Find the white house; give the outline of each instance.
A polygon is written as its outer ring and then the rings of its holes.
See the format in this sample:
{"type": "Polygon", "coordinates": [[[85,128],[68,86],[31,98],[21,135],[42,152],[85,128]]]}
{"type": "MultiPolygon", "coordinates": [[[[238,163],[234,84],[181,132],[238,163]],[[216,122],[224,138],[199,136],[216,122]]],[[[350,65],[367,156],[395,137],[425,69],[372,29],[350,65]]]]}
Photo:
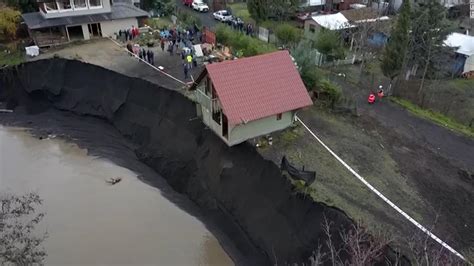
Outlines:
{"type": "Polygon", "coordinates": [[[456,53],[464,58],[465,58],[464,65],[462,73],[465,75],[472,75],[474,71],[474,36],[470,36],[465,34],[457,33],[451,33],[444,42],[447,46],[451,47],[456,48],[456,53]]]}
{"type": "Polygon", "coordinates": [[[215,132],[227,145],[232,146],[243,142],[249,139],[283,129],[294,123],[296,111],[304,107],[311,106],[312,102],[288,51],[280,51],[272,53],[207,65],[190,89],[195,91],[196,99],[197,114],[209,128],[215,132]]]}
{"type": "Polygon", "coordinates": [[[105,37],[112,36],[120,30],[139,26],[139,19],[148,17],[148,13],[138,8],[129,0],[38,0],[39,12],[27,13],[22,15],[24,21],[28,28],[30,36],[38,46],[49,46],[68,42],[74,40],[87,40],[96,37],[105,37]]]}

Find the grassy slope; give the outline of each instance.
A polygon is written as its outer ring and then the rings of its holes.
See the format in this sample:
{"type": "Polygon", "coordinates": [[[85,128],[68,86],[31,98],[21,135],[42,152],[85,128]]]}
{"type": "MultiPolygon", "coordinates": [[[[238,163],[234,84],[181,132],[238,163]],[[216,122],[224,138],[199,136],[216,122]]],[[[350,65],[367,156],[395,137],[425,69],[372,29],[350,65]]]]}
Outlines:
{"type": "Polygon", "coordinates": [[[395,97],[391,97],[392,101],[400,105],[412,113],[424,119],[430,120],[437,124],[456,132],[463,134],[470,137],[474,137],[474,128],[461,124],[449,117],[438,112],[430,110],[424,109],[414,104],[409,101],[399,98],[395,97]]]}
{"type": "Polygon", "coordinates": [[[23,52],[19,51],[8,53],[7,53],[4,51],[0,51],[0,66],[5,65],[16,65],[24,62],[25,60],[25,56],[23,52]]]}
{"type": "MultiPolygon", "coordinates": [[[[402,219],[400,215],[393,210],[336,161],[303,127],[299,126],[274,135],[274,145],[260,150],[264,156],[278,162],[284,154],[290,161],[300,167],[304,165],[307,170],[315,170],[317,174],[316,181],[312,184],[310,194],[316,200],[341,209],[354,219],[359,220],[368,225],[369,230],[382,230],[390,232],[397,237],[403,237],[402,231],[407,232],[409,224],[402,219]]],[[[378,133],[373,131],[366,131],[352,122],[353,118],[336,115],[316,108],[304,111],[301,117],[306,123],[309,117],[317,117],[317,128],[313,128],[323,141],[371,184],[414,218],[429,225],[430,221],[423,219],[425,211],[430,209],[413,187],[400,173],[397,165],[388,152],[379,141],[378,133]]]]}

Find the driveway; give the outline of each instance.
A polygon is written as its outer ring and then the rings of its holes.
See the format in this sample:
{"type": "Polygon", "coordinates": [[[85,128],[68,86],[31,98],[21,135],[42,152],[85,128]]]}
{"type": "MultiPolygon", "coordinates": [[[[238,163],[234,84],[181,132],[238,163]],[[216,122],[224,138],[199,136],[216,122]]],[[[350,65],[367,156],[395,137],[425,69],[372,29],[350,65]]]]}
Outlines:
{"type": "Polygon", "coordinates": [[[183,5],[182,0],[176,0],[176,5],[178,10],[187,12],[196,16],[201,20],[203,26],[213,29],[219,22],[214,19],[212,15],[213,11],[211,6],[208,6],[212,9],[210,11],[205,13],[199,12],[194,10],[190,7],[183,5]]]}

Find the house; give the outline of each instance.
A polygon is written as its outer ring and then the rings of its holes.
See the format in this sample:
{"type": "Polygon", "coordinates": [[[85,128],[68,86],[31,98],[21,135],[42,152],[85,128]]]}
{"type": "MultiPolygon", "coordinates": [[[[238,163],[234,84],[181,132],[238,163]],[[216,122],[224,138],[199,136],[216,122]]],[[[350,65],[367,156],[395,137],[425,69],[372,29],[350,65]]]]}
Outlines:
{"type": "Polygon", "coordinates": [[[474,74],[474,36],[470,36],[465,34],[457,33],[451,33],[444,42],[445,45],[451,47],[456,48],[457,60],[459,63],[460,68],[458,72],[464,75],[470,75],[474,74]]]}
{"type": "Polygon", "coordinates": [[[377,9],[368,7],[361,7],[359,8],[352,9],[341,11],[341,12],[351,25],[355,26],[358,30],[353,31],[351,38],[351,50],[353,46],[357,47],[359,44],[356,42],[360,42],[362,38],[366,39],[371,46],[375,48],[379,48],[384,46],[388,40],[391,24],[390,20],[388,16],[381,16],[379,11],[377,9]]]}
{"type": "Polygon", "coordinates": [[[360,0],[300,0],[300,8],[303,10],[314,12],[315,11],[321,11],[325,10],[325,11],[329,12],[333,10],[345,10],[349,9],[351,4],[355,4],[360,2],[360,0]]]}
{"type": "Polygon", "coordinates": [[[130,0],[38,0],[39,12],[27,13],[23,14],[22,17],[28,29],[29,34],[37,46],[41,47],[55,45],[69,42],[73,40],[86,40],[97,37],[107,37],[112,36],[120,30],[139,26],[139,18],[148,18],[148,13],[134,6],[130,0]]]}
{"type": "Polygon", "coordinates": [[[339,12],[340,13],[313,16],[309,19],[305,20],[304,27],[305,34],[317,33],[320,29],[324,28],[330,30],[339,30],[348,29],[354,27],[354,25],[351,25],[348,20],[343,14],[339,12]]]}
{"type": "Polygon", "coordinates": [[[195,91],[196,99],[197,114],[209,128],[217,134],[227,145],[232,146],[243,142],[249,139],[283,129],[291,125],[295,120],[296,111],[304,107],[311,106],[312,102],[288,51],[279,51],[257,56],[226,61],[220,63],[208,64],[190,89],[195,91]]]}

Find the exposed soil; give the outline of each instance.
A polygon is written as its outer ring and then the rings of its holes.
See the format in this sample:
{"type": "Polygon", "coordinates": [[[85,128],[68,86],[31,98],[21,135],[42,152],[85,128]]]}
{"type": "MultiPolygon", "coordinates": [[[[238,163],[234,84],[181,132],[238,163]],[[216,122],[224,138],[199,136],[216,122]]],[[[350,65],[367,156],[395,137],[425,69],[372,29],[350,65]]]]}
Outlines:
{"type": "MultiPolygon", "coordinates": [[[[26,125],[41,134],[53,133],[60,135],[124,166],[128,166],[130,158],[138,158],[164,177],[174,190],[185,194],[200,207],[205,220],[210,219],[232,242],[231,248],[227,250],[237,263],[261,265],[272,263],[301,262],[306,260],[319,243],[323,243],[325,238],[321,225],[325,216],[333,223],[333,235],[338,235],[337,231],[353,223],[342,211],[297,195],[293,191],[290,183],[281,173],[277,165],[264,159],[248,143],[229,148],[202,124],[195,116],[195,105],[177,92],[164,89],[143,80],[124,76],[97,66],[61,59],[38,61],[22,65],[15,69],[2,69],[0,99],[6,101],[7,107],[15,109],[14,114],[0,114],[0,122],[15,125],[26,125]],[[128,140],[110,143],[107,138],[118,138],[119,133],[128,140]],[[232,255],[232,245],[237,251],[232,255]]],[[[145,181],[154,184],[160,180],[147,180],[144,174],[145,181]]]]}

